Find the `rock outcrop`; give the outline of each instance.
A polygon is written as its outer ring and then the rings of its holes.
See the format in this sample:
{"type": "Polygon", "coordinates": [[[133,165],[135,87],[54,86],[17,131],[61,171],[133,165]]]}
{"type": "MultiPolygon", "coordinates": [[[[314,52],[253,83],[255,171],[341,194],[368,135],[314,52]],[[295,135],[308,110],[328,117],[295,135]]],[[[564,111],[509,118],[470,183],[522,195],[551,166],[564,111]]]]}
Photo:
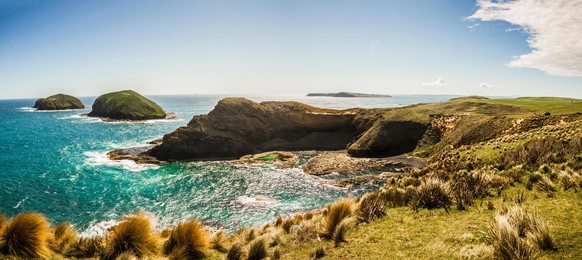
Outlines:
{"type": "Polygon", "coordinates": [[[154,102],[131,90],[122,91],[109,93],[99,96],[95,101],[92,107],[92,111],[87,115],[93,117],[99,117],[117,120],[137,120],[160,119],[166,118],[166,114],[162,108],[154,102]]]}
{"type": "Polygon", "coordinates": [[[336,97],[363,98],[387,98],[391,97],[390,95],[374,94],[361,93],[347,92],[339,92],[335,93],[308,93],[307,96],[310,97],[336,97]]]}
{"type": "Polygon", "coordinates": [[[342,150],[358,135],[352,121],[357,110],[335,110],[318,108],[296,102],[269,102],[257,103],[244,98],[225,98],[219,102],[209,114],[196,116],[191,120],[187,126],[179,128],[172,133],[165,135],[161,144],[152,149],[147,153],[161,160],[191,160],[214,159],[229,159],[238,158],[243,155],[276,150],[342,150]]]}
{"type": "Polygon", "coordinates": [[[77,98],[69,95],[61,94],[56,94],[45,98],[41,98],[36,101],[33,107],[39,110],[56,110],[77,109],[82,109],[86,106],[77,98]]]}

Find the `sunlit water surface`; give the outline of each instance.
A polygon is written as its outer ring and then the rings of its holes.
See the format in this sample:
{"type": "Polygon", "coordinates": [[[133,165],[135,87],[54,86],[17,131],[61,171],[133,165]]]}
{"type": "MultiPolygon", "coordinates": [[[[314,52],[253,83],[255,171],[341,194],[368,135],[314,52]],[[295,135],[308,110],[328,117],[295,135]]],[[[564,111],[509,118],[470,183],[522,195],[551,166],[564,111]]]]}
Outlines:
{"type": "MultiPolygon", "coordinates": [[[[105,154],[112,149],[144,145],[147,141],[159,138],[185,124],[195,115],[208,113],[223,96],[155,96],[149,97],[168,111],[177,112],[178,120],[158,120],[136,123],[110,123],[92,118],[80,117],[80,113],[88,113],[90,109],[70,111],[44,112],[35,112],[30,108],[34,103],[34,99],[18,100],[0,100],[0,193],[0,212],[10,217],[22,212],[34,211],[44,213],[53,223],[68,220],[84,235],[88,236],[102,233],[124,214],[142,210],[153,214],[161,227],[174,224],[182,220],[197,218],[212,226],[225,228],[232,231],[244,226],[259,225],[281,214],[286,215],[317,208],[344,196],[357,196],[376,186],[362,185],[348,190],[320,184],[315,177],[304,175],[299,167],[280,171],[269,165],[257,166],[234,166],[224,162],[179,163],[160,166],[136,164],[130,161],[110,161],[105,154]]],[[[294,100],[321,107],[341,109],[355,107],[393,107],[424,102],[435,102],[447,100],[452,96],[396,96],[391,98],[248,97],[255,101],[278,100],[294,100]]],[[[89,108],[95,98],[80,98],[89,108]]]]}

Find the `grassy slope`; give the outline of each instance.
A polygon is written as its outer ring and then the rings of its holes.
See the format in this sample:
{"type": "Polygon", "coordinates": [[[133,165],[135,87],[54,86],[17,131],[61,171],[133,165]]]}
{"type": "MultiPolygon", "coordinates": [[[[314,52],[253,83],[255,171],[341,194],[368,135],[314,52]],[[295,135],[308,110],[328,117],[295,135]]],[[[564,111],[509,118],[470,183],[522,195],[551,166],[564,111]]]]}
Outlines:
{"type": "MultiPolygon", "coordinates": [[[[347,243],[335,249],[332,241],[326,241],[315,244],[289,244],[283,251],[283,259],[307,259],[312,252],[319,246],[323,245],[327,256],[331,259],[441,259],[449,259],[460,258],[459,251],[463,246],[481,244],[481,231],[485,231],[487,226],[493,221],[495,210],[487,210],[485,199],[482,205],[478,202],[467,211],[452,210],[449,215],[442,210],[422,210],[417,214],[407,207],[389,209],[386,217],[368,224],[364,224],[347,234],[347,243]]],[[[547,198],[545,194],[537,191],[527,192],[528,199],[524,206],[538,211],[544,218],[549,220],[550,226],[558,245],[558,251],[545,251],[540,255],[545,259],[557,259],[561,258],[578,259],[582,258],[582,252],[576,247],[582,243],[582,225],[579,221],[579,216],[582,216],[582,193],[564,192],[558,192],[556,198],[547,198]]],[[[491,198],[496,208],[500,208],[503,203],[511,206],[511,202],[504,202],[499,198],[491,198]]],[[[507,192],[509,198],[516,192],[517,187],[507,192]]]]}

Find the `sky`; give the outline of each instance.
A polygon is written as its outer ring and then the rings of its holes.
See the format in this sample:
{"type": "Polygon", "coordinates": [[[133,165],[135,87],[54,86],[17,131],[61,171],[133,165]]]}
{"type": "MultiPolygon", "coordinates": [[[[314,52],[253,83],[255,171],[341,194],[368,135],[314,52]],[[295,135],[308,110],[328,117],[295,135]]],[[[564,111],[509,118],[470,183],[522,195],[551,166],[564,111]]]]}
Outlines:
{"type": "Polygon", "coordinates": [[[312,92],[334,92],[345,91],[384,94],[446,94],[500,96],[558,96],[582,98],[582,0],[500,0],[421,0],[348,1],[336,0],[225,1],[205,0],[93,0],[0,0],[0,98],[37,98],[62,93],[78,96],[95,96],[117,90],[132,89],[146,95],[203,94],[276,95],[302,95],[312,92]]]}

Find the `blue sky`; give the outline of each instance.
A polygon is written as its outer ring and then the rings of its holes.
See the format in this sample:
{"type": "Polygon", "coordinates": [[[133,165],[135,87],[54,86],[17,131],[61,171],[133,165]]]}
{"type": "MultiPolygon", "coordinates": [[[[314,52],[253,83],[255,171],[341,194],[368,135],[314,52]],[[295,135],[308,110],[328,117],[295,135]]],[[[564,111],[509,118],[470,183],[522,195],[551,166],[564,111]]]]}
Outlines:
{"type": "MultiPolygon", "coordinates": [[[[512,24],[509,18],[492,18],[484,15],[472,20],[465,19],[485,6],[474,1],[443,0],[341,1],[160,1],[156,0],[130,1],[123,0],[79,1],[0,0],[0,98],[42,97],[60,92],[80,96],[93,96],[114,90],[133,89],[146,95],[167,94],[239,94],[301,95],[310,92],[328,92],[345,91],[390,94],[445,94],[511,96],[561,96],[582,97],[582,76],[565,76],[537,64],[524,67],[508,66],[514,57],[532,52],[532,47],[527,41],[531,36],[527,30],[507,30],[520,28],[520,24],[512,24]]],[[[568,47],[559,53],[568,57],[568,47]]]]}

